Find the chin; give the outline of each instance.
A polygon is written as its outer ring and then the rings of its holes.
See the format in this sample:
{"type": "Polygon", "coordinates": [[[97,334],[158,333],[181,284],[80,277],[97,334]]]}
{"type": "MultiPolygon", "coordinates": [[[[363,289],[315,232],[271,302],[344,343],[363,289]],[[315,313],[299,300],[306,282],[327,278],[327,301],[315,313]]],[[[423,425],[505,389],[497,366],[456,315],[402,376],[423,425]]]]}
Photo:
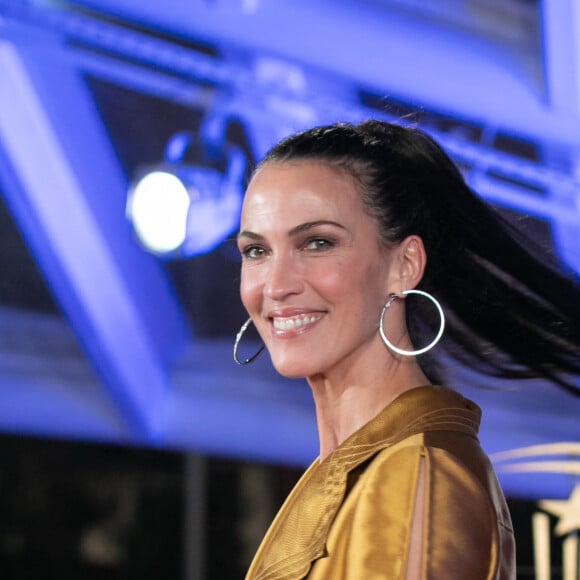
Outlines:
{"type": "Polygon", "coordinates": [[[294,379],[300,379],[305,378],[313,374],[312,364],[305,364],[303,360],[295,360],[293,356],[291,360],[289,357],[275,357],[271,355],[272,363],[276,371],[281,375],[287,378],[294,379]]]}
{"type": "Polygon", "coordinates": [[[308,373],[298,367],[294,367],[285,365],[278,365],[274,364],[275,370],[282,376],[286,378],[293,379],[301,379],[307,377],[308,373]]]}

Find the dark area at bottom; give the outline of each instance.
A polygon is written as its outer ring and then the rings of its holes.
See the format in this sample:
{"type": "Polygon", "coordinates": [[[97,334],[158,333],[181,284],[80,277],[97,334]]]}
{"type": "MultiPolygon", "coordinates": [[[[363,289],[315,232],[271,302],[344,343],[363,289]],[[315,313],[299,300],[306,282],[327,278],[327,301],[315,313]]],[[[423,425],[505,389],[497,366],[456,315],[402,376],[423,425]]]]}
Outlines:
{"type": "MultiPolygon", "coordinates": [[[[186,562],[187,539],[185,516],[187,482],[186,455],[176,452],[0,435],[0,576],[3,580],[54,579],[63,580],[138,579],[189,580],[186,562]]],[[[301,473],[299,469],[206,457],[196,464],[203,466],[203,497],[195,498],[202,507],[203,568],[205,580],[240,580],[265,527],[301,473]]],[[[510,499],[518,547],[518,580],[534,579],[531,518],[536,509],[535,502],[510,499]]],[[[552,538],[552,579],[561,578],[561,541],[552,538]]]]}

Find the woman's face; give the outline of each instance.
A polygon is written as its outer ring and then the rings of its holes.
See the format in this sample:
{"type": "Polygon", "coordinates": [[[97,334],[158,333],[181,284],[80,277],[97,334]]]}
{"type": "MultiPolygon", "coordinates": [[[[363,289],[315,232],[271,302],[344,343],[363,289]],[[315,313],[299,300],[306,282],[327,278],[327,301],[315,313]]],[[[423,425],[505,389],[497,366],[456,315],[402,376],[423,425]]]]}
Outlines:
{"type": "Polygon", "coordinates": [[[291,377],[308,377],[328,373],[338,366],[364,360],[378,339],[377,326],[383,303],[388,293],[391,253],[382,246],[376,221],[365,212],[353,179],[348,173],[321,162],[302,161],[282,164],[272,163],[266,165],[255,175],[248,188],[243,207],[238,245],[242,255],[241,298],[269,351],[274,365],[281,374],[291,377]]]}

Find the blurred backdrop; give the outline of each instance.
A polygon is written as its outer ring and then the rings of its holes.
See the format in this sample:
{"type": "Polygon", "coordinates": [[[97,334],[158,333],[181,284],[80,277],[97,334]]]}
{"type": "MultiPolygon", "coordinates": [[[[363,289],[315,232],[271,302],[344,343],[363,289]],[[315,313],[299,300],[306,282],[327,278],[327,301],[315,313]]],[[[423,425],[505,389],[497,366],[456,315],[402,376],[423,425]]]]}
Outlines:
{"type": "MultiPolygon", "coordinates": [[[[246,318],[238,296],[239,259],[233,242],[245,180],[255,163],[280,137],[315,124],[375,117],[418,125],[436,136],[458,164],[473,187],[552,255],[556,266],[579,275],[580,259],[580,5],[574,0],[275,0],[0,0],[0,557],[1,578],[240,578],[268,523],[304,467],[317,455],[313,406],[306,383],[278,378],[265,355],[250,367],[237,368],[231,356],[235,334],[246,318]]],[[[580,478],[580,401],[541,382],[499,383],[453,365],[448,381],[483,407],[482,444],[494,459],[514,516],[519,547],[519,578],[538,578],[542,567],[567,580],[578,577],[577,532],[560,538],[553,530],[560,516],[540,510],[537,500],[558,499],[580,529],[580,509],[571,499],[580,478]]]]}

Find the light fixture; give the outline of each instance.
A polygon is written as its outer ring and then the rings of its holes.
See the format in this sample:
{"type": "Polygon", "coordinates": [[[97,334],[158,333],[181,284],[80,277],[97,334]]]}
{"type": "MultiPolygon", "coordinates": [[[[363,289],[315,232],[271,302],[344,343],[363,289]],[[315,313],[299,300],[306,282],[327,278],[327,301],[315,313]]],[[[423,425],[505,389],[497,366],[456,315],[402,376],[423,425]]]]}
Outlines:
{"type": "Polygon", "coordinates": [[[188,132],[180,132],[170,137],[165,150],[165,161],[141,172],[139,177],[130,188],[127,201],[126,213],[133,226],[137,238],[146,250],[166,259],[183,258],[209,252],[222,242],[238,225],[243,193],[243,183],[247,166],[246,156],[240,148],[230,143],[225,137],[227,120],[215,116],[205,120],[198,135],[188,132]]]}

